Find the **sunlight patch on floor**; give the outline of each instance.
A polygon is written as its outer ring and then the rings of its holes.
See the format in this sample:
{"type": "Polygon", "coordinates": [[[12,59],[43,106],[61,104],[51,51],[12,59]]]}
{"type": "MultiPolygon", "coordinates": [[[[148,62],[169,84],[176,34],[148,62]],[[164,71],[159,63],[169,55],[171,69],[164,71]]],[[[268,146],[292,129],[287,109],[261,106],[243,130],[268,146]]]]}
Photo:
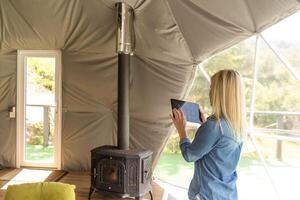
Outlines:
{"type": "Polygon", "coordinates": [[[52,172],[51,170],[40,170],[26,169],[22,169],[20,172],[7,183],[0,189],[5,190],[6,190],[9,185],[14,185],[26,183],[42,182],[46,180],[47,178],[52,172]]]}

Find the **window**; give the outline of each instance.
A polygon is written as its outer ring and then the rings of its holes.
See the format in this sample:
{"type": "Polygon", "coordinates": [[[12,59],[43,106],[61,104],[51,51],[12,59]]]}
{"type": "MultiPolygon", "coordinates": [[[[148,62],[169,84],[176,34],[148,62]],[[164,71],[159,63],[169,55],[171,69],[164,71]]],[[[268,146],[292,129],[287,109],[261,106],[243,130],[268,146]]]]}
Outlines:
{"type": "MultiPolygon", "coordinates": [[[[194,83],[187,100],[198,102],[209,113],[211,112],[209,100],[210,76],[222,69],[235,69],[241,73],[244,79],[246,95],[247,118],[250,137],[244,145],[242,156],[238,169],[239,176],[238,183],[239,196],[241,200],[252,199],[277,199],[281,197],[285,199],[295,199],[300,195],[296,181],[300,179],[300,100],[300,53],[300,42],[299,38],[300,30],[298,25],[300,21],[300,12],[299,12],[260,34],[244,41],[210,58],[198,66],[194,83]]],[[[155,171],[154,175],[168,186],[173,185],[172,194],[180,188],[186,191],[193,174],[193,165],[184,161],[179,151],[177,134],[175,133],[169,140],[155,171]]],[[[195,129],[189,131],[189,135],[193,137],[195,129]]]]}

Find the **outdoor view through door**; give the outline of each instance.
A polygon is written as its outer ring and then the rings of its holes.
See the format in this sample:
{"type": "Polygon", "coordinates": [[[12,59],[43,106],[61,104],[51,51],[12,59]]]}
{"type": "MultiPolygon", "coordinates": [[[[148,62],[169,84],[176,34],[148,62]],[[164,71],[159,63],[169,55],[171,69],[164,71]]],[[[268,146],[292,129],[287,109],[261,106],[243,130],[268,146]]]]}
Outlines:
{"type": "Polygon", "coordinates": [[[51,167],[60,168],[60,139],[59,135],[60,119],[60,51],[18,51],[18,107],[17,105],[18,113],[18,142],[18,160],[17,164],[20,166],[47,167],[51,167]]]}

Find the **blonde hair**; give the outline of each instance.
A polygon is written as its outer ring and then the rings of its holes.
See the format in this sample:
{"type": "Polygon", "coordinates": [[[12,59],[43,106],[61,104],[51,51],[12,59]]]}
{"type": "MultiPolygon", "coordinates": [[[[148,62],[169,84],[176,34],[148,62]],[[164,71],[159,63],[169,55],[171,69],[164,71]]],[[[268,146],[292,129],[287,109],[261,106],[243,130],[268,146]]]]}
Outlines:
{"type": "Polygon", "coordinates": [[[245,111],[245,101],[244,88],[241,76],[237,71],[233,70],[221,70],[213,75],[211,78],[211,89],[209,95],[213,113],[212,113],[214,117],[218,120],[222,117],[225,119],[233,130],[234,135],[237,140],[242,140],[245,135],[245,120],[246,116],[245,111]]]}

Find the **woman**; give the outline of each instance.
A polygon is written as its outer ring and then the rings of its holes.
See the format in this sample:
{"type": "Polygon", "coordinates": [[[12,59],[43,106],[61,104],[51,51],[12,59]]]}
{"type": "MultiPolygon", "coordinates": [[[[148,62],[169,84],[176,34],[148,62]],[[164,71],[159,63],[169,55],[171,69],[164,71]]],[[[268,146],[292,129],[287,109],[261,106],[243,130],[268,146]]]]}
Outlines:
{"type": "Polygon", "coordinates": [[[186,125],[185,117],[181,110],[173,109],[174,116],[170,115],[179,134],[180,140],[180,148],[184,159],[188,162],[194,162],[195,169],[193,178],[190,184],[188,194],[190,200],[200,199],[203,200],[234,200],[238,199],[236,185],[237,175],[236,168],[240,158],[241,151],[245,130],[245,112],[243,84],[239,73],[233,70],[221,70],[212,76],[211,81],[211,86],[209,94],[210,101],[212,108],[212,115],[206,119],[203,110],[200,109],[201,117],[204,122],[197,131],[194,139],[191,143],[187,137],[185,129],[186,125]]]}

